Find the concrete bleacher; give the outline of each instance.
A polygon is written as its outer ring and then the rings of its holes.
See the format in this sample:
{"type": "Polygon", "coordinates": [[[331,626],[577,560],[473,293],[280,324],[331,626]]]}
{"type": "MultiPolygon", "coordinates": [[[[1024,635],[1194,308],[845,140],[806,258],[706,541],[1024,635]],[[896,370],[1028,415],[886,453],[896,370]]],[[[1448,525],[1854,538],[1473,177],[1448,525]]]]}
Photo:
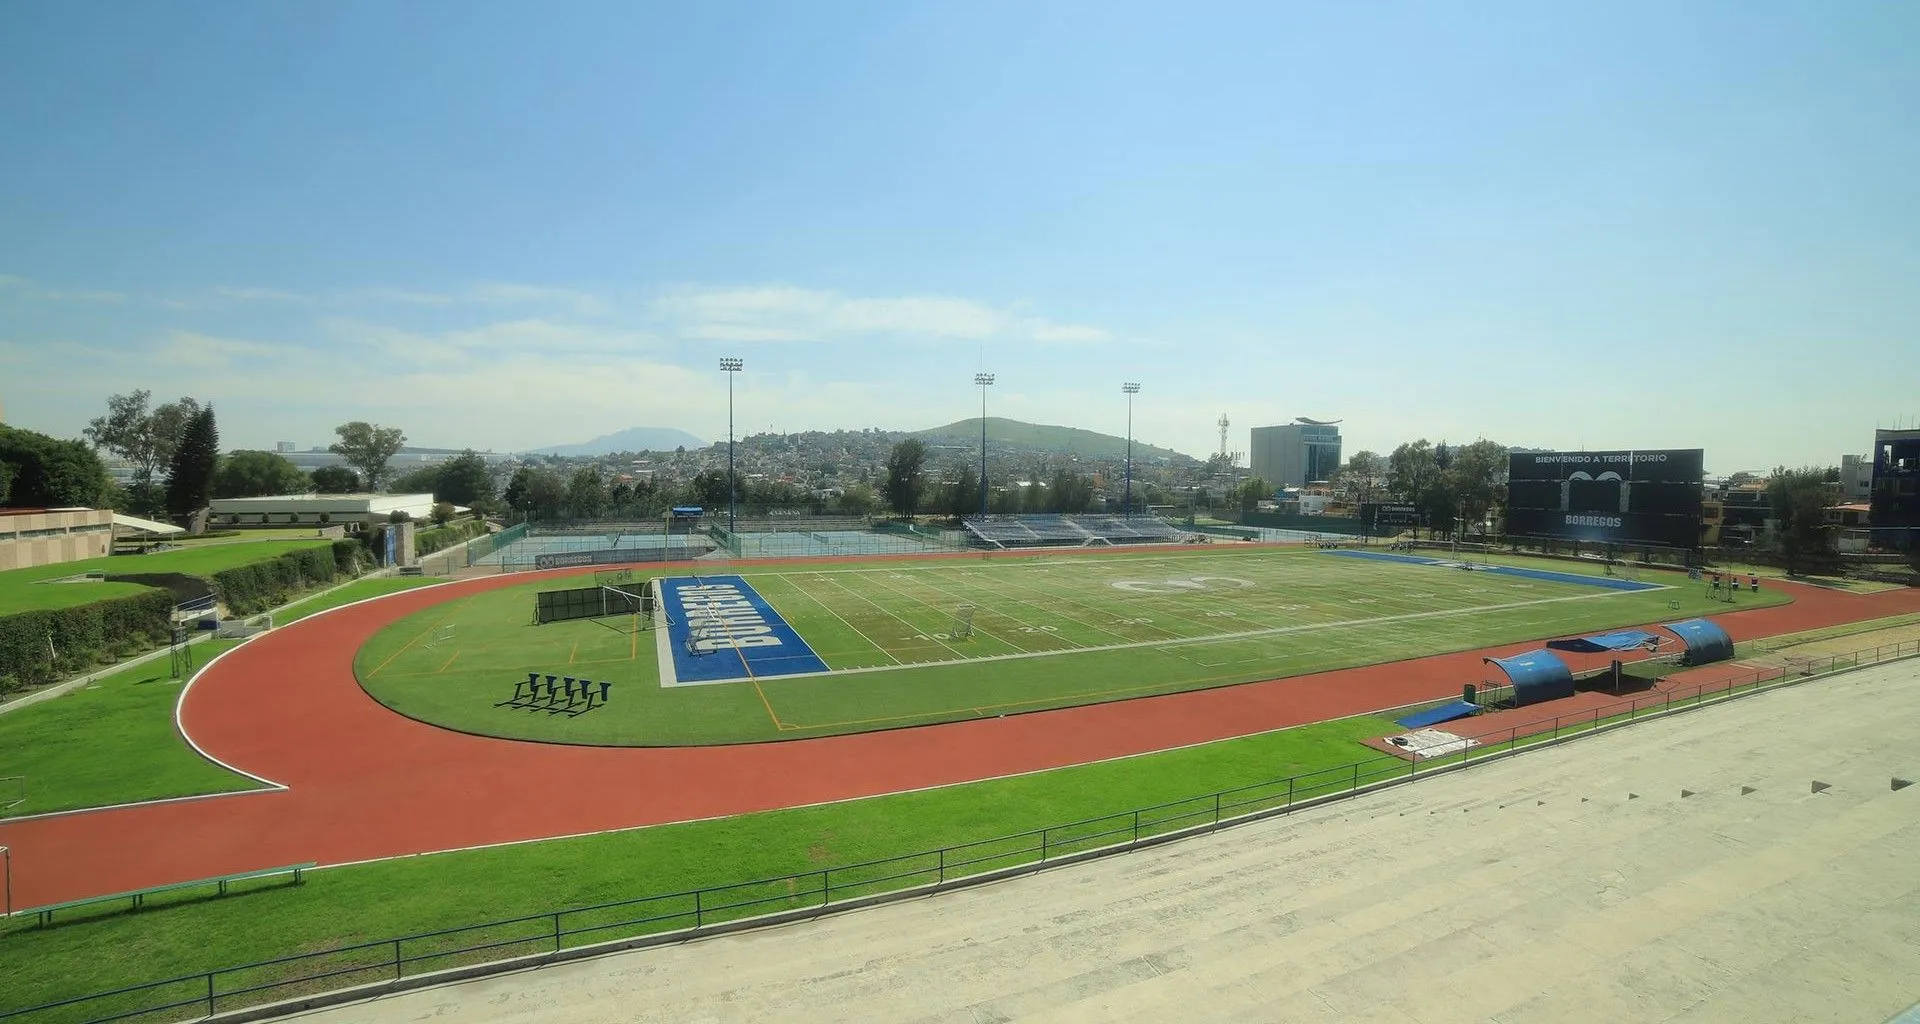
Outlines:
{"type": "Polygon", "coordinates": [[[963,521],[967,531],[983,545],[1004,548],[1176,542],[1182,538],[1180,531],[1157,519],[1146,517],[1131,518],[1100,514],[1020,514],[969,517],[963,521]]]}

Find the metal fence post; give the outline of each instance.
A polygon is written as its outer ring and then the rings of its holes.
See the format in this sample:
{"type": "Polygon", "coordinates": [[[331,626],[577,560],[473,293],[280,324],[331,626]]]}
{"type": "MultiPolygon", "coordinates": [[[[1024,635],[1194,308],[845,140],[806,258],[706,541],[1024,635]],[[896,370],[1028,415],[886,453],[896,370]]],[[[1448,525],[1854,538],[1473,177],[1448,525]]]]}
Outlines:
{"type": "Polygon", "coordinates": [[[393,941],[393,948],[395,972],[396,980],[402,976],[401,940],[397,938],[393,941]]]}
{"type": "Polygon", "coordinates": [[[557,912],[553,914],[553,926],[554,948],[555,952],[559,951],[561,947],[561,934],[560,913],[557,912]]]}
{"type": "Polygon", "coordinates": [[[1220,822],[1222,815],[1222,795],[1219,791],[1214,794],[1214,822],[1216,825],[1220,822]]]}
{"type": "MultiPolygon", "coordinates": [[[[1132,815],[1133,819],[1132,828],[1132,841],[1137,844],[1140,837],[1140,811],[1135,809],[1132,815]]],[[[1216,797],[1216,812],[1215,821],[1218,822],[1217,807],[1217,795],[1216,797]]]]}
{"type": "Polygon", "coordinates": [[[1289,775],[1287,778],[1287,807],[1293,807],[1293,780],[1299,776],[1289,775]]]}
{"type": "Polygon", "coordinates": [[[1042,845],[1040,855],[1040,861],[1044,863],[1048,855],[1048,830],[1044,829],[1041,831],[1042,845]]]}
{"type": "Polygon", "coordinates": [[[822,889],[822,907],[826,906],[830,901],[830,888],[827,870],[823,870],[819,872],[822,889]]]}
{"type": "Polygon", "coordinates": [[[215,1012],[215,992],[214,975],[211,971],[206,975],[207,981],[207,1015],[212,1016],[215,1012]]]}
{"type": "Polygon", "coordinates": [[[943,847],[938,852],[938,866],[937,883],[944,883],[944,862],[945,848],[943,847]]]}
{"type": "Polygon", "coordinates": [[[1360,766],[1358,762],[1353,763],[1353,778],[1352,789],[1357,791],[1359,783],[1359,770],[1360,766]]]}
{"type": "Polygon", "coordinates": [[[703,922],[702,901],[702,894],[703,890],[694,890],[695,904],[696,929],[702,927],[703,922]]]}

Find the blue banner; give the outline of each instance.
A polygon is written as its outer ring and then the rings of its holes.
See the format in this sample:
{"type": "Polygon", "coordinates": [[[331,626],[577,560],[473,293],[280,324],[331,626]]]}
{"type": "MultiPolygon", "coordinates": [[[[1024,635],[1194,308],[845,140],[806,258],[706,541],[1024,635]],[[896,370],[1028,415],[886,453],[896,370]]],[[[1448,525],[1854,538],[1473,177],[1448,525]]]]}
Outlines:
{"type": "Polygon", "coordinates": [[[667,619],[675,682],[717,682],[827,672],[829,668],[786,621],[739,575],[662,579],[658,582],[667,619]]]}

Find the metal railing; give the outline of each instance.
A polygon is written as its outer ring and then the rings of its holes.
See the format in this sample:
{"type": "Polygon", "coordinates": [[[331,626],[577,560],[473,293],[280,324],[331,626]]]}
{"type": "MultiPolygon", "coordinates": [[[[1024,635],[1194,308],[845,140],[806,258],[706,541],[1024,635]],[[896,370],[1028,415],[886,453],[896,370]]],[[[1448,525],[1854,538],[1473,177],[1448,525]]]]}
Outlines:
{"type": "Polygon", "coordinates": [[[543,955],[619,940],[631,945],[681,938],[755,918],[809,916],[871,900],[988,880],[1053,864],[1199,834],[1446,770],[1451,770],[1637,721],[1789,685],[1801,679],[1920,655],[1920,640],[1872,647],[1826,657],[1797,659],[1788,668],[1750,670],[1678,690],[1650,691],[1573,714],[1545,717],[1474,736],[1466,749],[1426,760],[1389,755],[1278,779],[989,839],[770,878],[564,909],[297,954],[95,993],[0,1013],[0,1020],[26,1022],[182,1019],[443,969],[543,955]]]}

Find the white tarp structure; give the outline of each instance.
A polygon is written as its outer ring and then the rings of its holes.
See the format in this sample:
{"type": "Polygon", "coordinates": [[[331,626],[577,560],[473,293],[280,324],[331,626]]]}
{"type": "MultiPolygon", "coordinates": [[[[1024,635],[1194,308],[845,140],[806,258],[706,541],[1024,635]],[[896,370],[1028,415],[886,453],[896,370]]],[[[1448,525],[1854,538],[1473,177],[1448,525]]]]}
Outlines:
{"type": "Polygon", "coordinates": [[[185,532],[182,527],[114,512],[112,525],[116,528],[157,535],[171,535],[185,532]]]}
{"type": "Polygon", "coordinates": [[[1443,730],[1433,729],[1423,729],[1388,738],[1387,742],[1406,750],[1418,758],[1429,758],[1440,757],[1463,751],[1478,744],[1474,741],[1443,730]]]}

